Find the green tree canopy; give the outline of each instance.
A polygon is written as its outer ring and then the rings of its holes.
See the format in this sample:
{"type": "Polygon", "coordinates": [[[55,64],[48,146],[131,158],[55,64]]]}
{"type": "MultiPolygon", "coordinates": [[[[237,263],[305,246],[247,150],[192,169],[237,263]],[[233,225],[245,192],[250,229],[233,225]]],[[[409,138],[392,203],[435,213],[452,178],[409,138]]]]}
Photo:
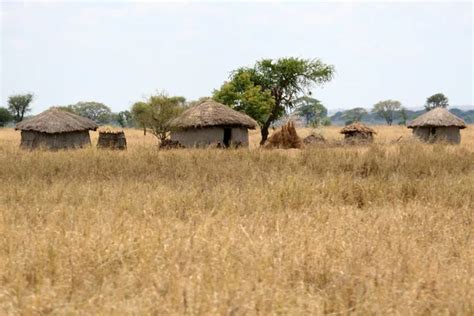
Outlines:
{"type": "Polygon", "coordinates": [[[269,117],[272,108],[274,107],[275,101],[269,90],[263,91],[261,86],[255,84],[252,80],[252,76],[251,72],[245,69],[238,69],[232,76],[232,80],[223,84],[219,90],[215,90],[213,97],[216,101],[223,103],[238,111],[245,113],[254,119],[260,126],[264,126],[269,117]]]}
{"type": "Polygon", "coordinates": [[[294,103],[295,110],[296,114],[304,117],[306,121],[306,124],[314,126],[322,124],[323,118],[327,117],[327,110],[322,104],[319,100],[312,98],[308,96],[304,96],[297,99],[294,103]]]}
{"type": "Polygon", "coordinates": [[[144,135],[146,135],[147,128],[151,127],[152,121],[151,122],[152,113],[151,106],[146,102],[141,101],[134,103],[131,109],[132,118],[136,121],[141,128],[143,128],[144,135]]]}
{"type": "Polygon", "coordinates": [[[363,118],[363,117],[367,115],[368,113],[364,108],[360,107],[358,107],[348,110],[346,110],[343,114],[343,116],[346,120],[346,124],[350,124],[354,122],[360,122],[363,118]]]}
{"type": "Polygon", "coordinates": [[[13,116],[11,114],[8,110],[7,108],[1,107],[0,108],[0,127],[4,127],[7,124],[13,120],[13,116]]]}
{"type": "Polygon", "coordinates": [[[119,125],[123,128],[130,126],[131,126],[133,120],[131,112],[127,110],[123,111],[121,111],[116,114],[116,119],[119,125]]]}
{"type": "Polygon", "coordinates": [[[447,97],[443,94],[441,93],[437,93],[427,98],[425,106],[425,110],[429,111],[437,107],[441,107],[445,108],[449,106],[449,101],[447,97]]]}
{"type": "Polygon", "coordinates": [[[289,57],[275,60],[269,59],[263,59],[259,61],[252,67],[243,67],[233,71],[229,81],[224,83],[219,90],[214,91],[214,99],[235,109],[244,112],[253,118],[261,125],[261,145],[265,142],[268,137],[270,125],[283,116],[286,111],[293,108],[295,100],[302,96],[311,94],[310,89],[315,85],[321,85],[331,80],[334,74],[334,67],[323,63],[318,59],[313,60],[289,57]]]}
{"type": "Polygon", "coordinates": [[[185,98],[180,96],[169,96],[165,93],[161,93],[157,95],[149,97],[146,102],[136,102],[132,107],[131,114],[136,121],[144,130],[145,135],[146,133],[146,129],[150,129],[155,136],[161,141],[165,140],[168,136],[171,130],[170,121],[184,111],[186,104],[185,98]]]}
{"type": "Polygon", "coordinates": [[[99,124],[106,124],[110,122],[112,118],[112,112],[109,107],[102,103],[91,101],[93,102],[79,102],[75,104],[64,107],[60,107],[64,110],[67,110],[84,117],[86,117],[94,121],[99,124]]]}
{"type": "Polygon", "coordinates": [[[406,109],[403,107],[402,106],[399,112],[400,118],[399,125],[406,125],[408,119],[408,115],[406,109]]]}
{"type": "Polygon", "coordinates": [[[8,108],[13,117],[13,119],[17,122],[19,122],[23,120],[24,116],[27,112],[31,111],[31,108],[30,103],[33,101],[34,95],[30,93],[26,94],[23,94],[13,95],[9,97],[8,102],[8,108]]]}
{"type": "Polygon", "coordinates": [[[377,114],[381,118],[385,119],[388,125],[392,125],[394,119],[401,107],[401,103],[399,101],[393,100],[385,100],[377,103],[373,106],[372,112],[377,114]]]}

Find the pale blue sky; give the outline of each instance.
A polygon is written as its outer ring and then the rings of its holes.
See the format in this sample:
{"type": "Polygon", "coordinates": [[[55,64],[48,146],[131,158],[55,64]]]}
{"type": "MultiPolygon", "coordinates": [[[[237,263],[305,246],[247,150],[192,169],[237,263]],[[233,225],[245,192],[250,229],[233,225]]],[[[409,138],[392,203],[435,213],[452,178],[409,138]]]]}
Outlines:
{"type": "Polygon", "coordinates": [[[258,59],[291,56],[310,58],[318,57],[336,67],[336,77],[322,88],[314,88],[314,95],[330,109],[347,108],[358,106],[369,107],[382,99],[396,99],[409,108],[420,107],[429,95],[439,92],[445,93],[454,105],[473,105],[473,5],[469,2],[414,3],[398,2],[323,3],[255,2],[225,3],[210,2],[174,3],[82,1],[78,2],[38,1],[1,1],[0,51],[1,55],[0,84],[0,106],[5,106],[10,93],[35,92],[34,114],[54,105],[64,105],[82,101],[96,101],[105,103],[115,111],[127,109],[135,102],[156,91],[165,90],[172,95],[183,95],[189,100],[208,95],[228,78],[230,71],[240,66],[251,65],[258,59]]]}

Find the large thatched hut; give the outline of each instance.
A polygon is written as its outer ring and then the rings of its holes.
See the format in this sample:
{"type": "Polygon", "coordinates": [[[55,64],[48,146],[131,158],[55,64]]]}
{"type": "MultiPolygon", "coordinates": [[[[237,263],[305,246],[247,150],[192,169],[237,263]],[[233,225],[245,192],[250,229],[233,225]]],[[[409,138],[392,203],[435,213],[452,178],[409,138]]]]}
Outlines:
{"type": "Polygon", "coordinates": [[[407,127],[413,129],[413,134],[420,139],[424,141],[445,141],[453,143],[460,143],[461,138],[460,133],[460,129],[466,128],[466,124],[462,119],[451,113],[446,108],[438,107],[425,113],[407,124],[407,127]]]}
{"type": "Polygon", "coordinates": [[[248,129],[255,129],[258,125],[253,119],[246,115],[220,103],[209,99],[199,104],[188,109],[175,119],[170,122],[173,129],[171,133],[171,141],[178,141],[183,147],[205,147],[211,145],[226,147],[233,146],[248,146],[248,129]]]}
{"type": "Polygon", "coordinates": [[[343,134],[346,141],[364,141],[369,142],[373,141],[373,135],[377,133],[371,128],[359,122],[356,122],[346,126],[342,129],[341,129],[340,133],[343,134]]]}
{"type": "Polygon", "coordinates": [[[18,123],[15,127],[16,130],[21,130],[21,147],[27,149],[43,148],[52,150],[65,149],[80,148],[91,144],[89,130],[96,130],[99,126],[91,120],[66,111],[62,111],[56,108],[52,108],[31,118],[18,123]]]}

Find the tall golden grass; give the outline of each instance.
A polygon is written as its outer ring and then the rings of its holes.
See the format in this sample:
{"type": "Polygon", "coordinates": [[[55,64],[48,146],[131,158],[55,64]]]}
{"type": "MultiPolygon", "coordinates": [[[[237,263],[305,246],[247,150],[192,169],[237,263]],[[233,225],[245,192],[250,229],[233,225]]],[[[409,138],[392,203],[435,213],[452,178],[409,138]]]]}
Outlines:
{"type": "MultiPolygon", "coordinates": [[[[258,132],[252,133],[252,150],[180,150],[158,151],[153,135],[143,136],[140,131],[126,130],[129,149],[125,152],[90,149],[64,152],[23,151],[18,148],[20,134],[8,129],[0,129],[0,314],[334,314],[474,314],[474,250],[473,235],[474,185],[474,125],[462,131],[463,142],[460,146],[422,144],[410,140],[410,133],[404,127],[379,127],[375,144],[363,146],[322,146],[291,151],[257,149],[258,132]]],[[[335,126],[321,130],[328,139],[340,139],[335,126]]],[[[311,130],[299,130],[302,137],[311,130]]]]}

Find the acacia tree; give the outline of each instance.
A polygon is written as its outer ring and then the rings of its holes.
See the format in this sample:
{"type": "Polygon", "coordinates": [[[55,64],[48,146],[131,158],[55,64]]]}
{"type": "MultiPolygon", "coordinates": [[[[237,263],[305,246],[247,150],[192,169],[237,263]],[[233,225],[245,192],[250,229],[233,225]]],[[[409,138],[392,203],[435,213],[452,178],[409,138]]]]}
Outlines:
{"type": "Polygon", "coordinates": [[[185,98],[180,96],[176,96],[170,97],[164,94],[159,95],[150,97],[148,102],[151,108],[151,125],[150,127],[153,133],[160,141],[164,141],[168,136],[168,135],[171,130],[171,120],[175,118],[180,114],[181,114],[185,107],[185,98]]]}
{"type": "Polygon", "coordinates": [[[8,108],[13,117],[14,121],[19,122],[23,120],[24,116],[27,112],[31,111],[31,108],[30,103],[33,101],[34,95],[30,93],[26,94],[24,94],[14,95],[10,96],[8,100],[8,108]]]}
{"type": "Polygon", "coordinates": [[[373,106],[372,112],[377,114],[379,117],[384,118],[389,126],[391,126],[395,117],[397,113],[400,109],[402,104],[398,101],[394,100],[385,100],[377,103],[373,106]]]}
{"type": "Polygon", "coordinates": [[[262,127],[268,119],[270,111],[274,107],[275,101],[269,90],[264,91],[261,86],[255,84],[252,80],[252,75],[249,70],[240,69],[233,73],[232,80],[223,84],[219,90],[214,90],[213,99],[227,105],[235,110],[245,113],[251,117],[262,127]]]}
{"type": "Polygon", "coordinates": [[[425,106],[426,111],[429,111],[437,107],[441,107],[445,108],[449,106],[448,102],[449,102],[448,98],[443,94],[441,93],[437,93],[427,98],[425,106]]]}
{"type": "Polygon", "coordinates": [[[133,118],[138,124],[143,129],[144,134],[145,136],[147,132],[147,128],[151,126],[151,108],[149,104],[146,102],[140,101],[135,103],[134,103],[131,109],[131,113],[133,118]]]}
{"type": "Polygon", "coordinates": [[[351,109],[344,112],[343,115],[343,116],[346,120],[346,124],[349,124],[355,122],[360,122],[364,116],[365,116],[368,114],[367,112],[364,108],[360,107],[356,107],[356,108],[351,109]]]}
{"type": "Polygon", "coordinates": [[[259,61],[252,67],[243,67],[233,71],[228,82],[224,83],[219,90],[215,90],[213,98],[240,111],[244,112],[256,120],[261,128],[261,146],[268,139],[270,125],[283,116],[286,111],[293,108],[295,100],[304,95],[311,95],[310,89],[315,85],[321,85],[331,80],[334,74],[334,67],[323,63],[318,59],[313,60],[289,57],[275,60],[269,59],[263,59],[259,61]]]}
{"type": "Polygon", "coordinates": [[[306,124],[313,125],[318,125],[322,123],[323,118],[327,117],[327,110],[322,104],[319,100],[306,96],[296,99],[294,104],[295,108],[295,112],[299,115],[304,117],[306,121],[306,124]]]}
{"type": "Polygon", "coordinates": [[[185,109],[185,98],[180,96],[174,96],[170,97],[164,93],[157,94],[159,95],[149,97],[146,102],[138,102],[133,105],[131,111],[133,117],[136,121],[144,130],[144,135],[146,135],[146,130],[150,129],[155,136],[161,141],[165,140],[168,136],[171,129],[170,121],[177,116],[185,109]]]}

